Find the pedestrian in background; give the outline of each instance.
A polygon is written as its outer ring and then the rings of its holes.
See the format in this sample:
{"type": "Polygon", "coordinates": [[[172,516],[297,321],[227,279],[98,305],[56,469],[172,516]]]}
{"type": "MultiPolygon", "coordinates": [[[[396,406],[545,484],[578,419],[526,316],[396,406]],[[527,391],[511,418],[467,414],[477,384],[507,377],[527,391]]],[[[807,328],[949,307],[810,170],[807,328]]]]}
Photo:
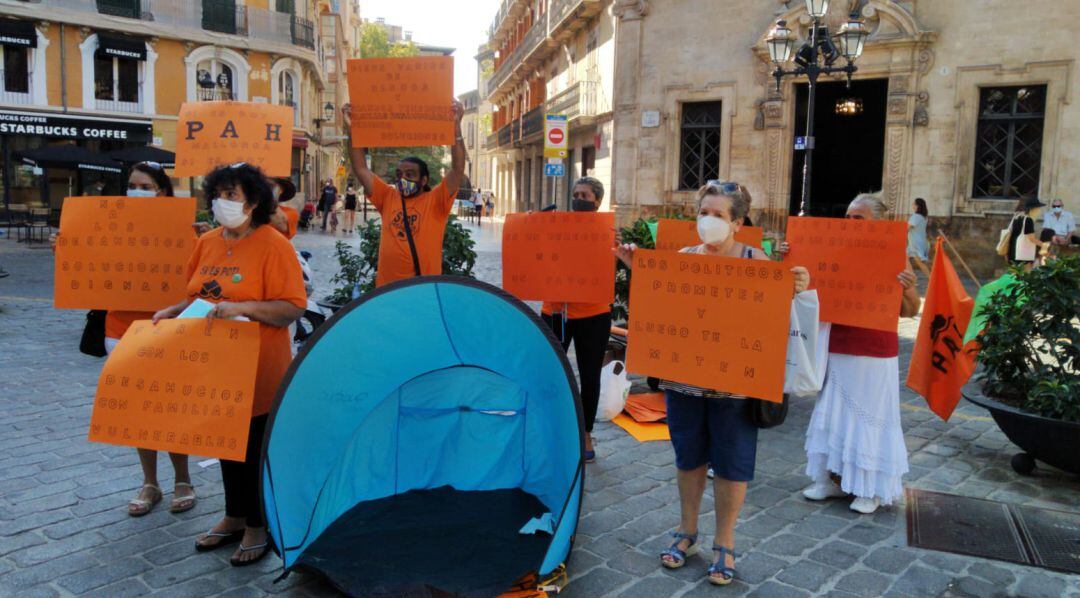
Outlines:
{"type": "Polygon", "coordinates": [[[1043,227],[1052,231],[1051,243],[1058,246],[1065,246],[1071,244],[1080,244],[1080,237],[1076,236],[1077,227],[1074,216],[1071,212],[1064,210],[1063,201],[1059,198],[1051,201],[1051,210],[1043,216],[1043,227]]]}
{"type": "Polygon", "coordinates": [[[356,212],[358,205],[358,198],[357,193],[353,185],[349,184],[346,190],[344,202],[343,221],[343,230],[344,234],[351,234],[355,232],[356,226],[355,222],[356,212]]]}
{"type": "MultiPolygon", "coordinates": [[[[802,492],[805,498],[816,501],[855,495],[849,509],[862,514],[872,514],[881,504],[890,505],[902,495],[902,476],[908,472],[907,450],[901,426],[898,364],[899,344],[897,331],[881,331],[833,323],[830,334],[828,365],[824,387],[816,399],[805,443],[807,458],[806,473],[814,482],[802,492]]],[[[860,220],[884,219],[887,209],[883,202],[872,194],[861,194],[848,206],[846,218],[860,220]]],[[[896,277],[902,289],[900,317],[915,317],[921,302],[915,287],[916,278],[909,264],[896,277]]],[[[781,253],[787,253],[789,247],[784,242],[781,253]]]]}
{"type": "Polygon", "coordinates": [[[322,220],[322,231],[326,231],[330,215],[338,199],[338,190],[333,184],[332,180],[328,179],[322,189],[318,207],[322,220]]]}
{"type": "Polygon", "coordinates": [[[245,164],[219,167],[206,176],[203,188],[206,197],[213,198],[214,218],[221,226],[200,237],[188,265],[187,300],[153,314],[153,322],[176,317],[197,298],[217,304],[207,317],[228,319],[243,317],[258,323],[260,335],[253,404],[245,461],[220,460],[225,496],[225,516],[196,539],[196,551],[208,551],[239,542],[239,546],[230,559],[233,566],[252,565],[268,553],[267,531],[259,495],[262,442],[271,402],[292,358],[288,326],[303,314],[306,297],[301,269],[292,244],[268,224],[277,207],[269,181],[258,168],[245,164]]]}
{"type": "Polygon", "coordinates": [[[928,211],[924,198],[915,198],[913,205],[913,212],[908,221],[907,255],[912,264],[929,278],[930,270],[926,264],[929,260],[928,256],[929,246],[927,237],[928,211]]]}
{"type": "MultiPolygon", "coordinates": [[[[673,535],[675,542],[661,554],[661,564],[668,569],[681,568],[689,555],[698,552],[698,520],[710,464],[715,473],[714,486],[715,537],[712,547],[713,557],[707,572],[709,583],[716,585],[728,585],[735,579],[735,526],[746,495],[748,483],[754,477],[758,429],[751,416],[751,403],[746,397],[671,381],[660,381],[667,405],[667,421],[675,454],[680,505],[680,525],[673,535]]],[[[697,192],[697,229],[702,244],[681,249],[680,253],[758,260],[768,260],[764,252],[736,241],[735,237],[750,209],[752,198],[744,186],[734,182],[711,181],[697,192]]],[[[793,293],[799,293],[809,288],[810,276],[806,268],[792,268],[795,275],[793,293]]],[[[636,245],[617,246],[616,255],[631,269],[636,245]]]]}
{"type": "Polygon", "coordinates": [[[1010,227],[1010,236],[1008,253],[1006,257],[1010,265],[1017,266],[1025,270],[1029,270],[1033,268],[1036,258],[1040,241],[1035,234],[1035,221],[1041,214],[1042,208],[1046,205],[1035,197],[1027,197],[1019,200],[1010,227]]]}

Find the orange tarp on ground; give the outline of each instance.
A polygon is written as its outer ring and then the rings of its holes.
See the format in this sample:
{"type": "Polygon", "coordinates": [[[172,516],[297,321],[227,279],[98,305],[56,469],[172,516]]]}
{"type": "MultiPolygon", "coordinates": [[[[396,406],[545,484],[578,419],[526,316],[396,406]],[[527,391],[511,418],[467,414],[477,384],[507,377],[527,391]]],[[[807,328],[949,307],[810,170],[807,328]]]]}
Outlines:
{"type": "Polygon", "coordinates": [[[663,392],[656,393],[650,393],[630,394],[627,399],[624,410],[631,418],[640,423],[647,423],[656,422],[666,419],[666,404],[663,392]]]}

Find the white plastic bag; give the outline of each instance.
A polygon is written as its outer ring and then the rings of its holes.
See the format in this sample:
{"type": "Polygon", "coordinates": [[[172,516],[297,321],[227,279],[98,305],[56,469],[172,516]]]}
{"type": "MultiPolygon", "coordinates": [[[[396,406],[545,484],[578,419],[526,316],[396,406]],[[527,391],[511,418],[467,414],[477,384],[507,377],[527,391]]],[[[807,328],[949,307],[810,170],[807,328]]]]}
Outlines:
{"type": "Polygon", "coordinates": [[[816,394],[821,390],[824,379],[824,364],[819,370],[819,304],[816,289],[797,294],[792,301],[785,372],[784,392],[796,396],[806,396],[816,394]]]}
{"type": "Polygon", "coordinates": [[[610,421],[623,411],[631,386],[625,366],[622,361],[613,361],[602,368],[600,380],[600,392],[596,419],[602,421],[610,421]]]}

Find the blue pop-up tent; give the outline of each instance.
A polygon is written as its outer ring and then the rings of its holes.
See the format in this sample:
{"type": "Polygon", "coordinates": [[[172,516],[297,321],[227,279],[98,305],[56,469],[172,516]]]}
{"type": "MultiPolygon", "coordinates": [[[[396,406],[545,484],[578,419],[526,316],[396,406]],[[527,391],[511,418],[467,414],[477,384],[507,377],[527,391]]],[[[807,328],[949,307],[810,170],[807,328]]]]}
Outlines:
{"type": "Polygon", "coordinates": [[[559,343],[527,306],[493,286],[463,277],[420,277],[389,285],[353,302],[315,332],[288,372],[271,412],[263,450],[262,496],[272,539],[287,571],[298,567],[319,571],[344,592],[355,595],[396,594],[428,588],[467,595],[495,595],[526,573],[548,574],[567,559],[578,517],[584,480],[582,415],[576,382],[559,343]]]}

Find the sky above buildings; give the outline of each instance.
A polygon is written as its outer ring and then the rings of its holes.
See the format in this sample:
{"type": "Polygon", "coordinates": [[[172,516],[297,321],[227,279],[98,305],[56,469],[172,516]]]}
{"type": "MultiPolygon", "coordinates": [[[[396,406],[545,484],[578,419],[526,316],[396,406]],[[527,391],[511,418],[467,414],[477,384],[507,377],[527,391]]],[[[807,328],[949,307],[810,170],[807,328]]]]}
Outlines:
{"type": "Polygon", "coordinates": [[[359,0],[361,18],[374,20],[382,16],[388,24],[398,25],[413,33],[413,40],[422,44],[455,48],[455,96],[477,88],[477,66],[474,58],[478,47],[487,41],[487,33],[500,4],[500,0],[468,0],[462,1],[440,0],[359,0]]]}

